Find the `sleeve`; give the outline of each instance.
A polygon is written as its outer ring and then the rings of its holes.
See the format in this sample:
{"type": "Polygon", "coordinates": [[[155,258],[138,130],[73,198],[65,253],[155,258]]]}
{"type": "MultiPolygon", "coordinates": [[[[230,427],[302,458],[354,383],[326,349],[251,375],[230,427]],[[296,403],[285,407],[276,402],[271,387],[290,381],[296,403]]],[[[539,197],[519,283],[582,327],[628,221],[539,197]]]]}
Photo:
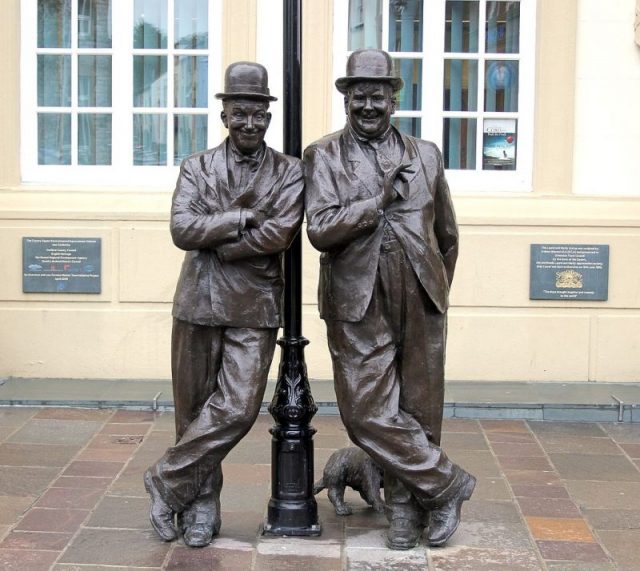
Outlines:
{"type": "Polygon", "coordinates": [[[197,179],[193,171],[193,159],[186,159],[182,164],[173,196],[172,203],[170,228],[173,241],[178,248],[185,250],[191,250],[207,248],[213,248],[227,241],[237,239],[241,228],[241,209],[237,209],[207,214],[196,213],[191,207],[191,202],[199,199],[197,179]]]}
{"type": "Polygon", "coordinates": [[[435,183],[436,190],[434,199],[435,211],[435,216],[434,229],[440,251],[443,257],[449,283],[451,286],[458,254],[458,247],[459,237],[454,208],[450,193],[449,187],[445,177],[443,159],[440,151],[434,147],[437,154],[438,170],[435,183]]]}
{"type": "Polygon", "coordinates": [[[381,213],[377,198],[373,197],[343,205],[340,202],[337,190],[337,182],[331,168],[320,149],[314,146],[305,149],[304,157],[306,184],[306,197],[307,231],[310,241],[315,248],[321,251],[327,251],[345,245],[359,236],[372,232],[377,228],[381,213]]]}
{"type": "Polygon", "coordinates": [[[258,228],[251,228],[246,231],[242,232],[238,240],[220,245],[216,250],[220,258],[225,261],[231,261],[253,256],[274,254],[279,253],[287,249],[301,226],[303,215],[303,197],[304,181],[301,161],[297,161],[294,167],[288,169],[281,186],[272,191],[275,197],[265,219],[258,228]]]}

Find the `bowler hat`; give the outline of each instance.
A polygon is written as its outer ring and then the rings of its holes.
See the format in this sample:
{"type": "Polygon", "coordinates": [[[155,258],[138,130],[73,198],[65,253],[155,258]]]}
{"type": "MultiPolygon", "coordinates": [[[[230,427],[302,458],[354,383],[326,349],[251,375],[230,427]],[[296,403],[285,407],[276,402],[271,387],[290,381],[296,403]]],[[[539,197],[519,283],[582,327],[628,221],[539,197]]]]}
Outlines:
{"type": "Polygon", "coordinates": [[[345,77],[338,78],[335,82],[336,87],[341,93],[346,94],[350,85],[356,82],[363,81],[382,81],[390,83],[395,92],[401,90],[404,85],[404,81],[393,74],[393,66],[391,58],[388,53],[382,50],[370,49],[361,49],[353,52],[348,58],[345,77]]]}
{"type": "Polygon", "coordinates": [[[227,68],[225,74],[225,79],[224,92],[215,94],[217,99],[242,98],[261,99],[271,101],[277,101],[276,97],[271,96],[268,86],[268,74],[266,68],[258,63],[242,61],[230,64],[227,68]]]}

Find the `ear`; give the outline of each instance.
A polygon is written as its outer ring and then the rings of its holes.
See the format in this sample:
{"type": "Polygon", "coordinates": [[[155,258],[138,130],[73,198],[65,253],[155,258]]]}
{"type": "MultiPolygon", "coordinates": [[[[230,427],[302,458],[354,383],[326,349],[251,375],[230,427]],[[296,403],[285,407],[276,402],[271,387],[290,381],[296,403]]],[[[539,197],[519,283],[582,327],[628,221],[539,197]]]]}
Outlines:
{"type": "Polygon", "coordinates": [[[348,111],[349,97],[350,96],[346,95],[344,97],[344,104],[345,114],[348,115],[348,111]]]}
{"type": "Polygon", "coordinates": [[[391,114],[393,114],[396,112],[398,103],[397,98],[395,94],[393,94],[391,98],[391,114]]]}
{"type": "Polygon", "coordinates": [[[228,129],[228,120],[226,112],[224,110],[220,113],[220,117],[224,127],[228,129]]]}
{"type": "Polygon", "coordinates": [[[266,115],[266,128],[268,129],[269,126],[271,121],[272,115],[270,112],[267,112],[266,115]]]}

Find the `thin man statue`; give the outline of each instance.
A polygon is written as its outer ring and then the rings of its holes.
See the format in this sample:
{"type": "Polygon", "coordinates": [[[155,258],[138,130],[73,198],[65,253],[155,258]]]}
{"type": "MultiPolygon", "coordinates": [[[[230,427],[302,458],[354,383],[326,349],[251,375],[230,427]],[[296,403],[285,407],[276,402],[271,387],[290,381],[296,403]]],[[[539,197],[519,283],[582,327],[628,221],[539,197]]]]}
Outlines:
{"type": "Polygon", "coordinates": [[[326,323],[338,405],[349,436],[383,468],[386,511],[390,523],[386,543],[392,549],[408,549],[417,545],[427,525],[426,540],[430,546],[444,545],[458,527],[462,502],[470,498],[475,486],[475,478],[449,460],[440,445],[444,395],[444,369],[448,296],[458,252],[458,231],[441,155],[435,144],[399,133],[390,123],[396,107],[396,93],[404,87],[402,79],[394,76],[391,57],[384,50],[357,50],[348,58],[347,75],[336,80],[336,88],[343,94],[347,121],[345,128],[314,143],[305,150],[307,232],[311,242],[320,252],[319,310],[326,323]]]}
{"type": "Polygon", "coordinates": [[[263,141],[270,122],[269,102],[277,99],[270,95],[266,68],[253,62],[235,62],[226,69],[224,92],[216,95],[224,107],[220,117],[229,134],[219,147],[190,156],[183,161],[172,202],[171,233],[175,245],[187,251],[174,298],[171,356],[177,442],[144,475],[145,486],[151,497],[150,520],[157,533],[165,541],[175,540],[180,532],[187,546],[199,547],[209,544],[220,528],[220,492],[222,485],[221,461],[250,429],[260,410],[282,316],[284,281],[281,254],[290,244],[301,225],[303,214],[303,173],[301,161],[268,148],[263,141]]]}

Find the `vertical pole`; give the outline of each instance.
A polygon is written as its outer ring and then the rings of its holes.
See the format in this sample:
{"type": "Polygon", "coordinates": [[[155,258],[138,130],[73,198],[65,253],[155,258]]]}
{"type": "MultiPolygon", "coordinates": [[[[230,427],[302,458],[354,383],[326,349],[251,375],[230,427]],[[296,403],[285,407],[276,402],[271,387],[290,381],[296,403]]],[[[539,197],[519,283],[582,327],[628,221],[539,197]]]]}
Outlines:
{"type": "MultiPolygon", "coordinates": [[[[282,349],[278,378],[274,396],[268,410],[276,422],[270,431],[272,435],[272,493],[263,532],[268,535],[311,536],[320,535],[321,531],[313,489],[314,468],[313,459],[313,435],[316,431],[308,424],[317,410],[310,390],[304,357],[304,347],[309,343],[301,334],[301,237],[299,233],[285,255],[285,303],[284,336],[277,341],[282,349]]],[[[283,44],[284,90],[284,153],[301,158],[301,0],[284,0],[284,40],[283,44]]]]}

